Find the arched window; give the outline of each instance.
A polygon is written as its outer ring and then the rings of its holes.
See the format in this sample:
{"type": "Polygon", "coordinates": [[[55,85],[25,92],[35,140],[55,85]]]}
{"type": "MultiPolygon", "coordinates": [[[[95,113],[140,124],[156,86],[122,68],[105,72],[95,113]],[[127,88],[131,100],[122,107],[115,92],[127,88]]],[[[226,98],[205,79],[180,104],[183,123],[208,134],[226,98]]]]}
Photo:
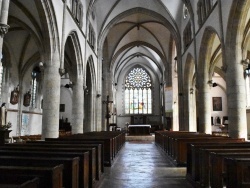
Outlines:
{"type": "Polygon", "coordinates": [[[147,72],[143,68],[137,67],[138,68],[133,68],[128,74],[125,79],[125,113],[128,114],[151,114],[152,112],[152,92],[151,88],[152,84],[151,79],[147,72]]]}
{"type": "Polygon", "coordinates": [[[37,91],[38,89],[38,79],[40,72],[40,71],[39,67],[35,67],[32,72],[31,74],[32,80],[31,96],[31,105],[34,109],[36,106],[37,91]]]}

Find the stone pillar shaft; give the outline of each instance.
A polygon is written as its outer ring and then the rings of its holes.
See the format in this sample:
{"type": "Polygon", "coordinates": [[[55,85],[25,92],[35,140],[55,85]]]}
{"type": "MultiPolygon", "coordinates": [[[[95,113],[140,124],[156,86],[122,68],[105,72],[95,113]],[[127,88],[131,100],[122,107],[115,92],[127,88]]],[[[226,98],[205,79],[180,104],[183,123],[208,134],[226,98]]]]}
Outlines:
{"type": "Polygon", "coordinates": [[[60,63],[59,54],[57,50],[53,55],[53,58],[47,62],[45,62],[44,79],[43,98],[43,107],[42,128],[42,138],[57,138],[59,135],[59,115],[60,93],[60,79],[59,69],[60,63]]]}
{"type": "Polygon", "coordinates": [[[8,16],[9,4],[9,0],[4,0],[2,1],[1,12],[0,23],[3,24],[7,25],[5,24],[7,24],[8,16]]]}
{"type": "Polygon", "coordinates": [[[247,140],[247,136],[246,107],[246,94],[245,83],[243,75],[243,70],[242,65],[240,60],[231,59],[227,59],[232,62],[229,62],[230,66],[227,67],[227,73],[226,71],[227,77],[227,89],[228,107],[229,127],[228,126],[229,132],[229,136],[233,138],[246,138],[247,140]],[[234,63],[236,62],[234,61],[238,62],[240,63],[234,63]]]}
{"type": "Polygon", "coordinates": [[[208,82],[205,78],[205,80],[200,87],[199,92],[199,128],[199,132],[204,133],[210,134],[212,133],[211,122],[211,103],[210,86],[209,87],[208,82]]]}
{"type": "Polygon", "coordinates": [[[83,133],[83,119],[84,113],[83,111],[84,101],[83,82],[84,81],[80,78],[78,78],[75,85],[73,87],[73,94],[72,117],[72,134],[83,133]]]}

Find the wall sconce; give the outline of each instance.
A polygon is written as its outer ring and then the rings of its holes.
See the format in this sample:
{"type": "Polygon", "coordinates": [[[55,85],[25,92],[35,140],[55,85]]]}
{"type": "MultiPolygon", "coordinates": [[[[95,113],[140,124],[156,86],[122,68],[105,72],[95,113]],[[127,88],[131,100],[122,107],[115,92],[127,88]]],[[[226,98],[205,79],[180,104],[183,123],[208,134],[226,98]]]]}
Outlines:
{"type": "Polygon", "coordinates": [[[89,94],[89,90],[87,89],[85,89],[85,93],[83,94],[88,95],[89,94]]]}
{"type": "Polygon", "coordinates": [[[38,64],[40,70],[43,71],[44,71],[45,65],[43,62],[39,62],[39,66],[38,64]]]}
{"type": "Polygon", "coordinates": [[[211,88],[213,84],[213,81],[211,80],[209,80],[208,83],[211,88]]]}
{"type": "Polygon", "coordinates": [[[70,84],[67,84],[63,87],[68,88],[69,88],[73,89],[73,85],[75,84],[71,83],[68,83],[70,84]]]}
{"type": "Polygon", "coordinates": [[[194,90],[193,88],[190,88],[190,94],[193,94],[194,90]]]}
{"type": "Polygon", "coordinates": [[[213,83],[212,86],[213,87],[215,87],[219,85],[217,83],[213,83]]]}
{"type": "Polygon", "coordinates": [[[250,61],[248,58],[244,60],[242,60],[243,67],[245,68],[244,71],[244,77],[249,76],[250,76],[250,61]]]}
{"type": "Polygon", "coordinates": [[[219,85],[217,83],[212,81],[213,80],[209,80],[208,83],[210,87],[215,87],[219,85]]]}

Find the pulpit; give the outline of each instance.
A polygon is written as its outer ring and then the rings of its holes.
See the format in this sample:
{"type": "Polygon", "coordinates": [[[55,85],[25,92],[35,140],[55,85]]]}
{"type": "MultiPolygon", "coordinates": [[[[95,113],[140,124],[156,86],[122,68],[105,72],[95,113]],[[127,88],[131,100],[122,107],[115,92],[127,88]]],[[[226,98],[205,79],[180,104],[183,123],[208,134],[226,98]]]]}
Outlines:
{"type": "Polygon", "coordinates": [[[9,130],[5,129],[4,130],[0,130],[0,145],[4,145],[5,144],[5,140],[8,139],[9,139],[9,133],[13,130],[9,130]]]}

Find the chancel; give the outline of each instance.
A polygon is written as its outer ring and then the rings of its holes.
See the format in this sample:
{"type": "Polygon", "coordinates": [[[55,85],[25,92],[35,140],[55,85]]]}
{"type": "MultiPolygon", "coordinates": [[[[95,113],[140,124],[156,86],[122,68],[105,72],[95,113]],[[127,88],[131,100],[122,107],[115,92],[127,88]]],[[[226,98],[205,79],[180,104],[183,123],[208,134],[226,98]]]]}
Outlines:
{"type": "Polygon", "coordinates": [[[0,129],[0,186],[21,187],[25,184],[30,187],[93,187],[97,188],[116,187],[242,187],[250,185],[250,160],[249,156],[250,112],[250,0],[84,0],[0,0],[0,102],[2,111],[0,129]]]}

